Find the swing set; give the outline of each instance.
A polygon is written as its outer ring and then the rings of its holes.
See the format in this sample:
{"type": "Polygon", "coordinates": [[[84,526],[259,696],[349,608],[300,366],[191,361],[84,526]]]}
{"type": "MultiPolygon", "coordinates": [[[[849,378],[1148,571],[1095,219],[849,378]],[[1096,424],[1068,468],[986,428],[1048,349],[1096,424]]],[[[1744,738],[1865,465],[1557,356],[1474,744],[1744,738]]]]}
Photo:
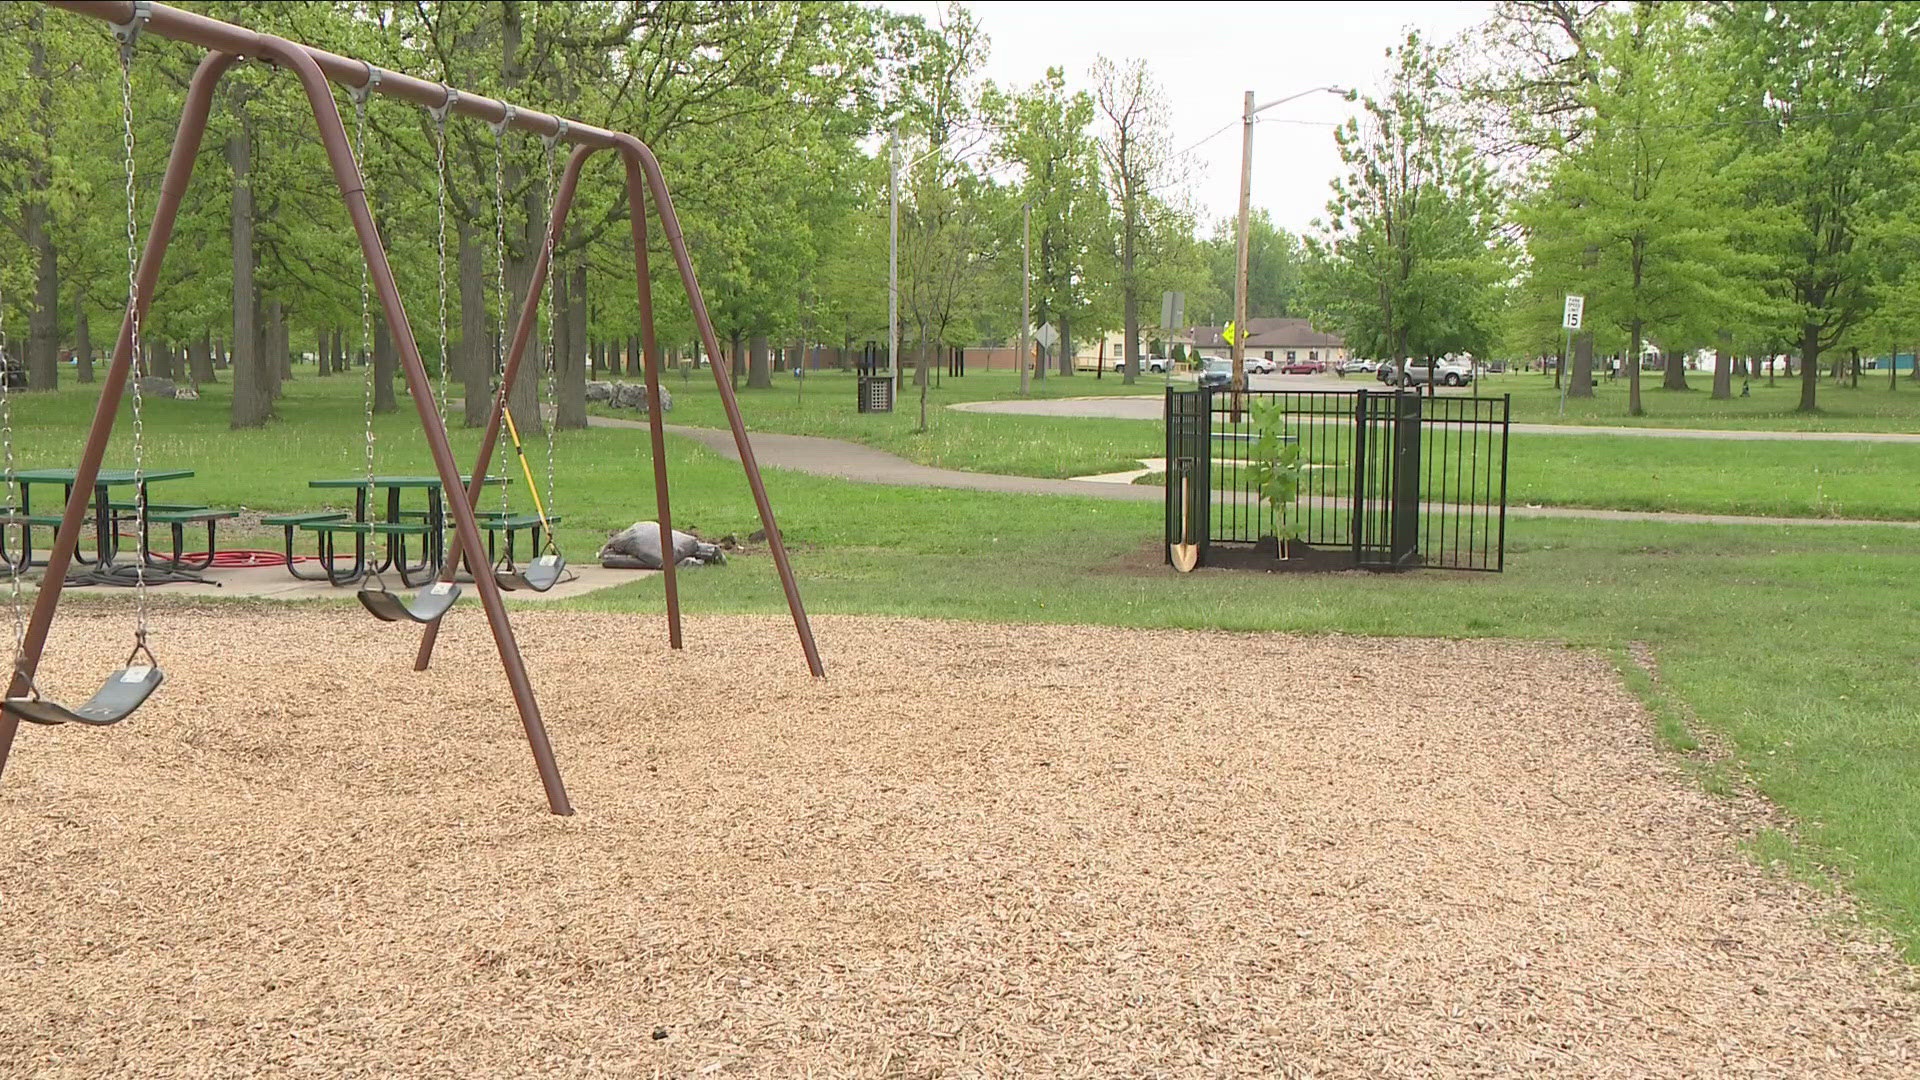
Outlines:
{"type": "MultiPolygon", "coordinates": [[[[408,599],[388,590],[377,574],[358,592],[361,603],[378,618],[424,626],[414,670],[428,668],[441,622],[461,592],[456,577],[464,561],[486,616],[552,814],[573,813],[502,599],[503,589],[549,590],[567,571],[554,534],[552,432],[548,426],[547,497],[542,501],[507,401],[528,345],[558,237],[564,229],[586,159],[612,149],[623,162],[635,267],[657,512],[663,553],[673,550],[658,377],[662,360],[655,332],[648,261],[647,208],[650,197],[708,356],[722,355],[661,169],[651,150],[638,139],[381,69],[353,59],[147,0],[53,0],[47,5],[104,20],[119,41],[128,207],[129,296],[119,335],[30,616],[21,617],[20,566],[8,566],[15,607],[15,665],[0,714],[0,774],[5,768],[20,722],[104,726],[127,718],[163,683],[162,670],[147,642],[147,553],[143,534],[133,570],[137,626],[129,658],[84,705],[69,709],[44,696],[35,678],[123,395],[131,386],[132,444],[139,514],[145,519],[140,334],[222,76],[237,62],[252,59],[292,73],[300,82],[363,254],[362,332],[370,340],[371,300],[378,299],[448,505],[455,544],[437,580],[408,599]],[[374,93],[425,107],[436,122],[439,184],[440,345],[447,341],[445,121],[453,113],[487,122],[496,136],[496,211],[504,210],[502,139],[510,129],[533,134],[546,144],[551,205],[544,239],[498,372],[497,389],[469,482],[463,483],[446,434],[446,364],[437,402],[365,195],[360,138],[350,143],[330,83],[349,89],[363,134],[365,105],[374,93]],[[139,39],[146,32],[209,50],[192,77],[146,241],[138,256],[130,76],[139,39]],[[515,565],[510,552],[496,563],[482,547],[478,500],[505,424],[546,540],[529,564],[515,565]],[[573,147],[556,188],[552,181],[553,150],[561,142],[573,147]]],[[[809,671],[819,678],[823,667],[728,376],[716,363],[714,377],[809,671]]],[[[15,525],[11,406],[0,384],[0,438],[4,445],[8,506],[0,509],[0,527],[15,525]]],[[[662,565],[669,647],[683,647],[675,567],[668,558],[662,565]]],[[[496,213],[496,285],[504,321],[504,224],[496,213]]],[[[370,408],[367,433],[368,473],[374,471],[370,408]]],[[[547,387],[554,390],[553,349],[548,347],[547,387]]],[[[505,503],[489,525],[514,521],[505,503]]]]}

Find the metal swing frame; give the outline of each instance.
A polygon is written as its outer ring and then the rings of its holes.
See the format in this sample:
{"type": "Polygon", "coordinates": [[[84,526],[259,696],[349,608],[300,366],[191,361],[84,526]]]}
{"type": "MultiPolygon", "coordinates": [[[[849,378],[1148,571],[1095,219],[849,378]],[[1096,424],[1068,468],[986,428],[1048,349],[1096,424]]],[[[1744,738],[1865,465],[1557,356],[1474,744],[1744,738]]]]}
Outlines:
{"type": "MultiPolygon", "coordinates": [[[[301,83],[382,308],[438,474],[448,494],[461,488],[460,476],[415,339],[362,187],[360,173],[330,83],[361,89],[566,142],[573,147],[551,207],[547,236],[561,236],[585,161],[600,150],[614,150],[623,162],[635,259],[637,311],[641,322],[657,511],[663,552],[672,548],[663,427],[658,406],[661,358],[653,318],[645,221],[649,195],[677,269],[713,373],[809,670],[817,678],[825,673],[731,385],[662,170],[653,152],[636,137],[541,113],[389,71],[361,61],[171,7],[127,0],[51,0],[51,6],[208,49],[191,80],[129,304],[81,455],[76,476],[32,611],[9,698],[26,692],[38,666],[131,367],[133,326],[144,320],[209,119],[214,93],[226,70],[247,57],[290,71],[301,83]]],[[[497,395],[463,499],[448,498],[459,544],[442,574],[450,582],[462,560],[477,568],[488,566],[474,512],[499,436],[508,391],[517,377],[550,263],[551,243],[537,255],[497,395]]],[[[483,571],[473,576],[552,814],[572,811],[497,583],[483,571]]],[[[670,648],[683,646],[676,576],[670,563],[663,568],[670,648]]],[[[0,713],[0,774],[4,771],[18,727],[17,717],[0,713]]],[[[415,670],[429,666],[438,622],[426,625],[415,670]]]]}

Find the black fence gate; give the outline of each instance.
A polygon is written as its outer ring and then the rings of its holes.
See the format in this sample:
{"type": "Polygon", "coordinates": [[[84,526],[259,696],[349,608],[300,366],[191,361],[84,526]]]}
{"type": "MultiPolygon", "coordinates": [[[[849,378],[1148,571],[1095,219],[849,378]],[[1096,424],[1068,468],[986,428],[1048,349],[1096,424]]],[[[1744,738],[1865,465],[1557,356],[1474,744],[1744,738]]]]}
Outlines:
{"type": "MultiPolygon", "coordinates": [[[[1504,567],[1509,397],[1424,396],[1416,391],[1246,391],[1245,404],[1280,405],[1279,438],[1300,448],[1297,500],[1283,511],[1299,550],[1314,566],[1401,569],[1422,567],[1498,571],[1504,567]]],[[[1276,515],[1255,489],[1251,454],[1261,434],[1251,408],[1235,409],[1228,391],[1169,389],[1166,394],[1166,544],[1197,546],[1199,565],[1263,564],[1277,547],[1276,515]]]]}

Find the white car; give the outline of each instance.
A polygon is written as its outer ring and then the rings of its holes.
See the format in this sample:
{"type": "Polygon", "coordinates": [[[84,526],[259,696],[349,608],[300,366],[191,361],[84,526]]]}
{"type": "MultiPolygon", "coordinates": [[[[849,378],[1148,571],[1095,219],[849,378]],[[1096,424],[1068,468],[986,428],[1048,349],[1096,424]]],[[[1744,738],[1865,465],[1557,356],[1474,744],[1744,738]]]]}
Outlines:
{"type": "Polygon", "coordinates": [[[1277,363],[1273,360],[1262,357],[1246,357],[1244,363],[1246,372],[1250,374],[1274,374],[1277,370],[1277,363]]]}
{"type": "Polygon", "coordinates": [[[1144,369],[1149,373],[1158,374],[1166,373],[1173,367],[1173,361],[1167,357],[1155,357],[1148,357],[1143,360],[1144,369]]]}
{"type": "Polygon", "coordinates": [[[1380,366],[1378,361],[1354,358],[1342,361],[1335,367],[1340,374],[1374,374],[1380,366]]]}

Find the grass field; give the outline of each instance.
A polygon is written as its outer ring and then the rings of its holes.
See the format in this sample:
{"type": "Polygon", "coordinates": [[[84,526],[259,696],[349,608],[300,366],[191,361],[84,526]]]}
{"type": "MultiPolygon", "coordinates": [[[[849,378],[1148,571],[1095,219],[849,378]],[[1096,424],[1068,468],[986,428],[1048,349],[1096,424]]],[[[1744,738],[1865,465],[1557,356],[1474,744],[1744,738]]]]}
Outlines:
{"type": "Polygon", "coordinates": [[[1624,379],[1597,382],[1594,398],[1567,399],[1564,416],[1560,414],[1561,397],[1549,375],[1518,373],[1489,376],[1482,383],[1482,393],[1513,394],[1515,421],[1588,425],[1752,430],[1898,432],[1920,431],[1920,385],[1903,375],[1896,389],[1889,391],[1886,372],[1863,372],[1859,388],[1824,378],[1818,388],[1818,413],[1798,413],[1799,380],[1778,377],[1770,388],[1764,379],[1750,381],[1750,397],[1739,398],[1740,380],[1734,379],[1734,398],[1718,401],[1711,399],[1712,372],[1688,372],[1689,391],[1668,391],[1660,388],[1661,372],[1643,372],[1642,393],[1645,416],[1627,416],[1628,387],[1624,379]]]}
{"type": "MultiPolygon", "coordinates": [[[[1920,662],[1920,634],[1910,598],[1920,574],[1920,546],[1908,529],[1756,528],[1514,520],[1507,573],[1304,576],[1212,573],[1178,577],[1164,571],[1152,539],[1161,531],[1158,506],[870,486],[774,471],[768,481],[812,611],[933,616],[971,620],[1566,641],[1622,654],[1636,642],[1651,647],[1661,678],[1639,681],[1665,735],[1678,749],[1723,742],[1730,762],[1702,768],[1703,781],[1716,787],[1743,775],[1790,815],[1780,834],[1759,837],[1754,849],[1847,882],[1920,958],[1920,662]]],[[[306,479],[358,473],[361,460],[357,390],[307,377],[291,383],[281,422],[263,431],[228,433],[224,399],[150,402],[148,462],[197,469],[195,479],[155,488],[161,495],[283,511],[319,505],[306,479]]],[[[575,558],[585,558],[605,533],[653,513],[643,433],[600,429],[562,435],[560,509],[570,517],[564,537],[575,558]]],[[[744,534],[757,525],[737,467],[683,440],[671,441],[677,525],[744,534]]],[[[22,465],[64,464],[78,442],[91,394],[79,389],[15,400],[22,465]]],[[[689,612],[779,612],[782,601],[768,562],[749,555],[725,569],[685,575],[683,593],[689,612]]],[[[426,453],[405,413],[379,422],[382,470],[424,469],[426,453]]],[[[641,582],[580,602],[599,610],[653,611],[662,603],[657,582],[641,582]]],[[[1541,475],[1606,474],[1618,461],[1565,458],[1541,475]]],[[[1714,498],[1760,499],[1764,491],[1717,495],[1726,478],[1702,471],[1687,481],[1714,498]]],[[[674,420],[701,420],[698,394],[682,394],[674,420]]],[[[1392,641],[1356,645],[1392,663],[1392,641]]],[[[770,395],[753,395],[748,408],[763,419],[770,395]]],[[[1113,664],[1152,665],[1154,657],[1113,656],[1113,664]]],[[[1086,630],[1087,649],[1107,650],[1098,629],[1086,630]]],[[[1237,660],[1221,656],[1223,678],[1237,660]]]]}

